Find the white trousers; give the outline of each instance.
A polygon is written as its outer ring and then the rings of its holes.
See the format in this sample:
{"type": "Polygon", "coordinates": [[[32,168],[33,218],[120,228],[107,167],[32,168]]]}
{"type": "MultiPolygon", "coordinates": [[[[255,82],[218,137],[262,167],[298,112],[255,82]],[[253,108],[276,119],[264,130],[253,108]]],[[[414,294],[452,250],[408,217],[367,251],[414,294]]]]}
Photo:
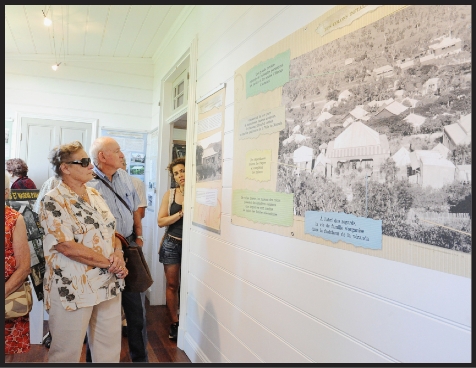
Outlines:
{"type": "Polygon", "coordinates": [[[91,307],[85,307],[72,311],[65,310],[61,303],[57,288],[53,288],[51,295],[51,306],[49,312],[49,329],[52,336],[52,340],[48,356],[48,362],[55,363],[63,363],[67,362],[78,363],[80,359],[86,332],[87,332],[91,355],[93,363],[99,362],[117,363],[120,361],[121,343],[121,293],[118,296],[91,307]]]}

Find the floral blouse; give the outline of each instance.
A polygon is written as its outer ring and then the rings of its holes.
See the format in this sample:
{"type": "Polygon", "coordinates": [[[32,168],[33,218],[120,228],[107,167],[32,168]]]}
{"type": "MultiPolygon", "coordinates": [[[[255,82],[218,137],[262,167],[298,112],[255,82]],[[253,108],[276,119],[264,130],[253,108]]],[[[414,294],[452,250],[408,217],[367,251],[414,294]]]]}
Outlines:
{"type": "Polygon", "coordinates": [[[124,280],[116,278],[115,274],[108,272],[106,268],[101,268],[87,265],[71,259],[56,250],[56,244],[66,241],[73,241],[81,243],[108,258],[115,251],[113,242],[116,222],[106,203],[99,193],[93,188],[87,186],[87,191],[91,204],[87,203],[62,182],[58,186],[46,194],[40,204],[40,220],[45,232],[45,237],[43,243],[46,265],[44,284],[44,293],[45,309],[50,310],[50,293],[53,288],[58,288],[61,302],[66,310],[75,310],[79,308],[93,306],[118,295],[124,288],[124,280]]]}

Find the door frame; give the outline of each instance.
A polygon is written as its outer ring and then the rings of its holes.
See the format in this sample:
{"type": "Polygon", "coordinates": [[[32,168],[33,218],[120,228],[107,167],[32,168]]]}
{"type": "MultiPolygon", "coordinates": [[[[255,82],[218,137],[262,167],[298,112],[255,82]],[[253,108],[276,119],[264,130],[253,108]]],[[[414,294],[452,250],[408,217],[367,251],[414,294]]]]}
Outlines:
{"type": "Polygon", "coordinates": [[[99,119],[80,117],[65,116],[59,115],[42,114],[38,113],[22,112],[18,111],[16,115],[16,120],[18,123],[16,132],[14,152],[15,157],[20,157],[21,148],[22,132],[23,125],[22,120],[24,118],[31,118],[49,120],[66,121],[82,123],[91,124],[92,131],[91,142],[92,142],[98,137],[99,119]]]}
{"type": "MultiPolygon", "coordinates": [[[[195,124],[197,113],[196,102],[198,46],[198,34],[192,40],[190,46],[165,75],[161,80],[161,96],[159,118],[159,142],[163,142],[158,152],[157,171],[157,188],[163,188],[157,195],[157,202],[161,201],[162,197],[169,186],[169,180],[167,168],[171,158],[173,122],[186,112],[187,116],[186,150],[187,154],[186,167],[186,172],[193,173],[192,163],[195,156],[194,148],[195,130],[195,124]],[[171,114],[167,104],[172,100],[169,91],[173,82],[174,74],[178,68],[187,58],[189,75],[188,86],[188,99],[186,108],[171,114]]],[[[185,188],[184,209],[184,217],[180,287],[180,302],[179,329],[177,345],[180,349],[184,350],[186,344],[187,324],[187,308],[188,286],[190,239],[193,208],[192,196],[193,186],[188,184],[185,188]]],[[[160,290],[156,290],[155,295],[151,293],[151,302],[162,298],[157,295],[160,290]]],[[[162,238],[163,229],[157,229],[157,242],[162,238]]],[[[158,254],[155,254],[154,265],[158,265],[158,254]]],[[[194,178],[192,173],[188,178],[194,178]]]]}

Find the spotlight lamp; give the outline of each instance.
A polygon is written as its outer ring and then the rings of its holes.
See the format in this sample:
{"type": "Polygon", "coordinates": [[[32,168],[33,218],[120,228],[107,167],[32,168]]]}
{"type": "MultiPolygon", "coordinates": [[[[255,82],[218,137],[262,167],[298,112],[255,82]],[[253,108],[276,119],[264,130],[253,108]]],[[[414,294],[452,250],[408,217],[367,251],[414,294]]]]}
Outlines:
{"type": "Polygon", "coordinates": [[[62,62],[52,65],[52,69],[55,71],[56,71],[61,63],[62,62]]]}
{"type": "Polygon", "coordinates": [[[50,26],[52,24],[52,20],[46,16],[45,12],[42,9],[42,12],[44,16],[44,25],[46,26],[50,26]]]}

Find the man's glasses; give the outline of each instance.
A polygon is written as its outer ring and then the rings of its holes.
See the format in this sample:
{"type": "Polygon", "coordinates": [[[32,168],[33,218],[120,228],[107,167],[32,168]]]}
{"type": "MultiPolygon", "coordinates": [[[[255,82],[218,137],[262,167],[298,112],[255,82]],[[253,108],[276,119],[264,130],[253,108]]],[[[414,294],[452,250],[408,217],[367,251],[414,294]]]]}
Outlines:
{"type": "Polygon", "coordinates": [[[91,159],[89,158],[83,158],[80,160],[73,161],[69,162],[65,162],[68,164],[78,164],[82,166],[83,167],[88,167],[90,165],[91,161],[91,159]]]}

